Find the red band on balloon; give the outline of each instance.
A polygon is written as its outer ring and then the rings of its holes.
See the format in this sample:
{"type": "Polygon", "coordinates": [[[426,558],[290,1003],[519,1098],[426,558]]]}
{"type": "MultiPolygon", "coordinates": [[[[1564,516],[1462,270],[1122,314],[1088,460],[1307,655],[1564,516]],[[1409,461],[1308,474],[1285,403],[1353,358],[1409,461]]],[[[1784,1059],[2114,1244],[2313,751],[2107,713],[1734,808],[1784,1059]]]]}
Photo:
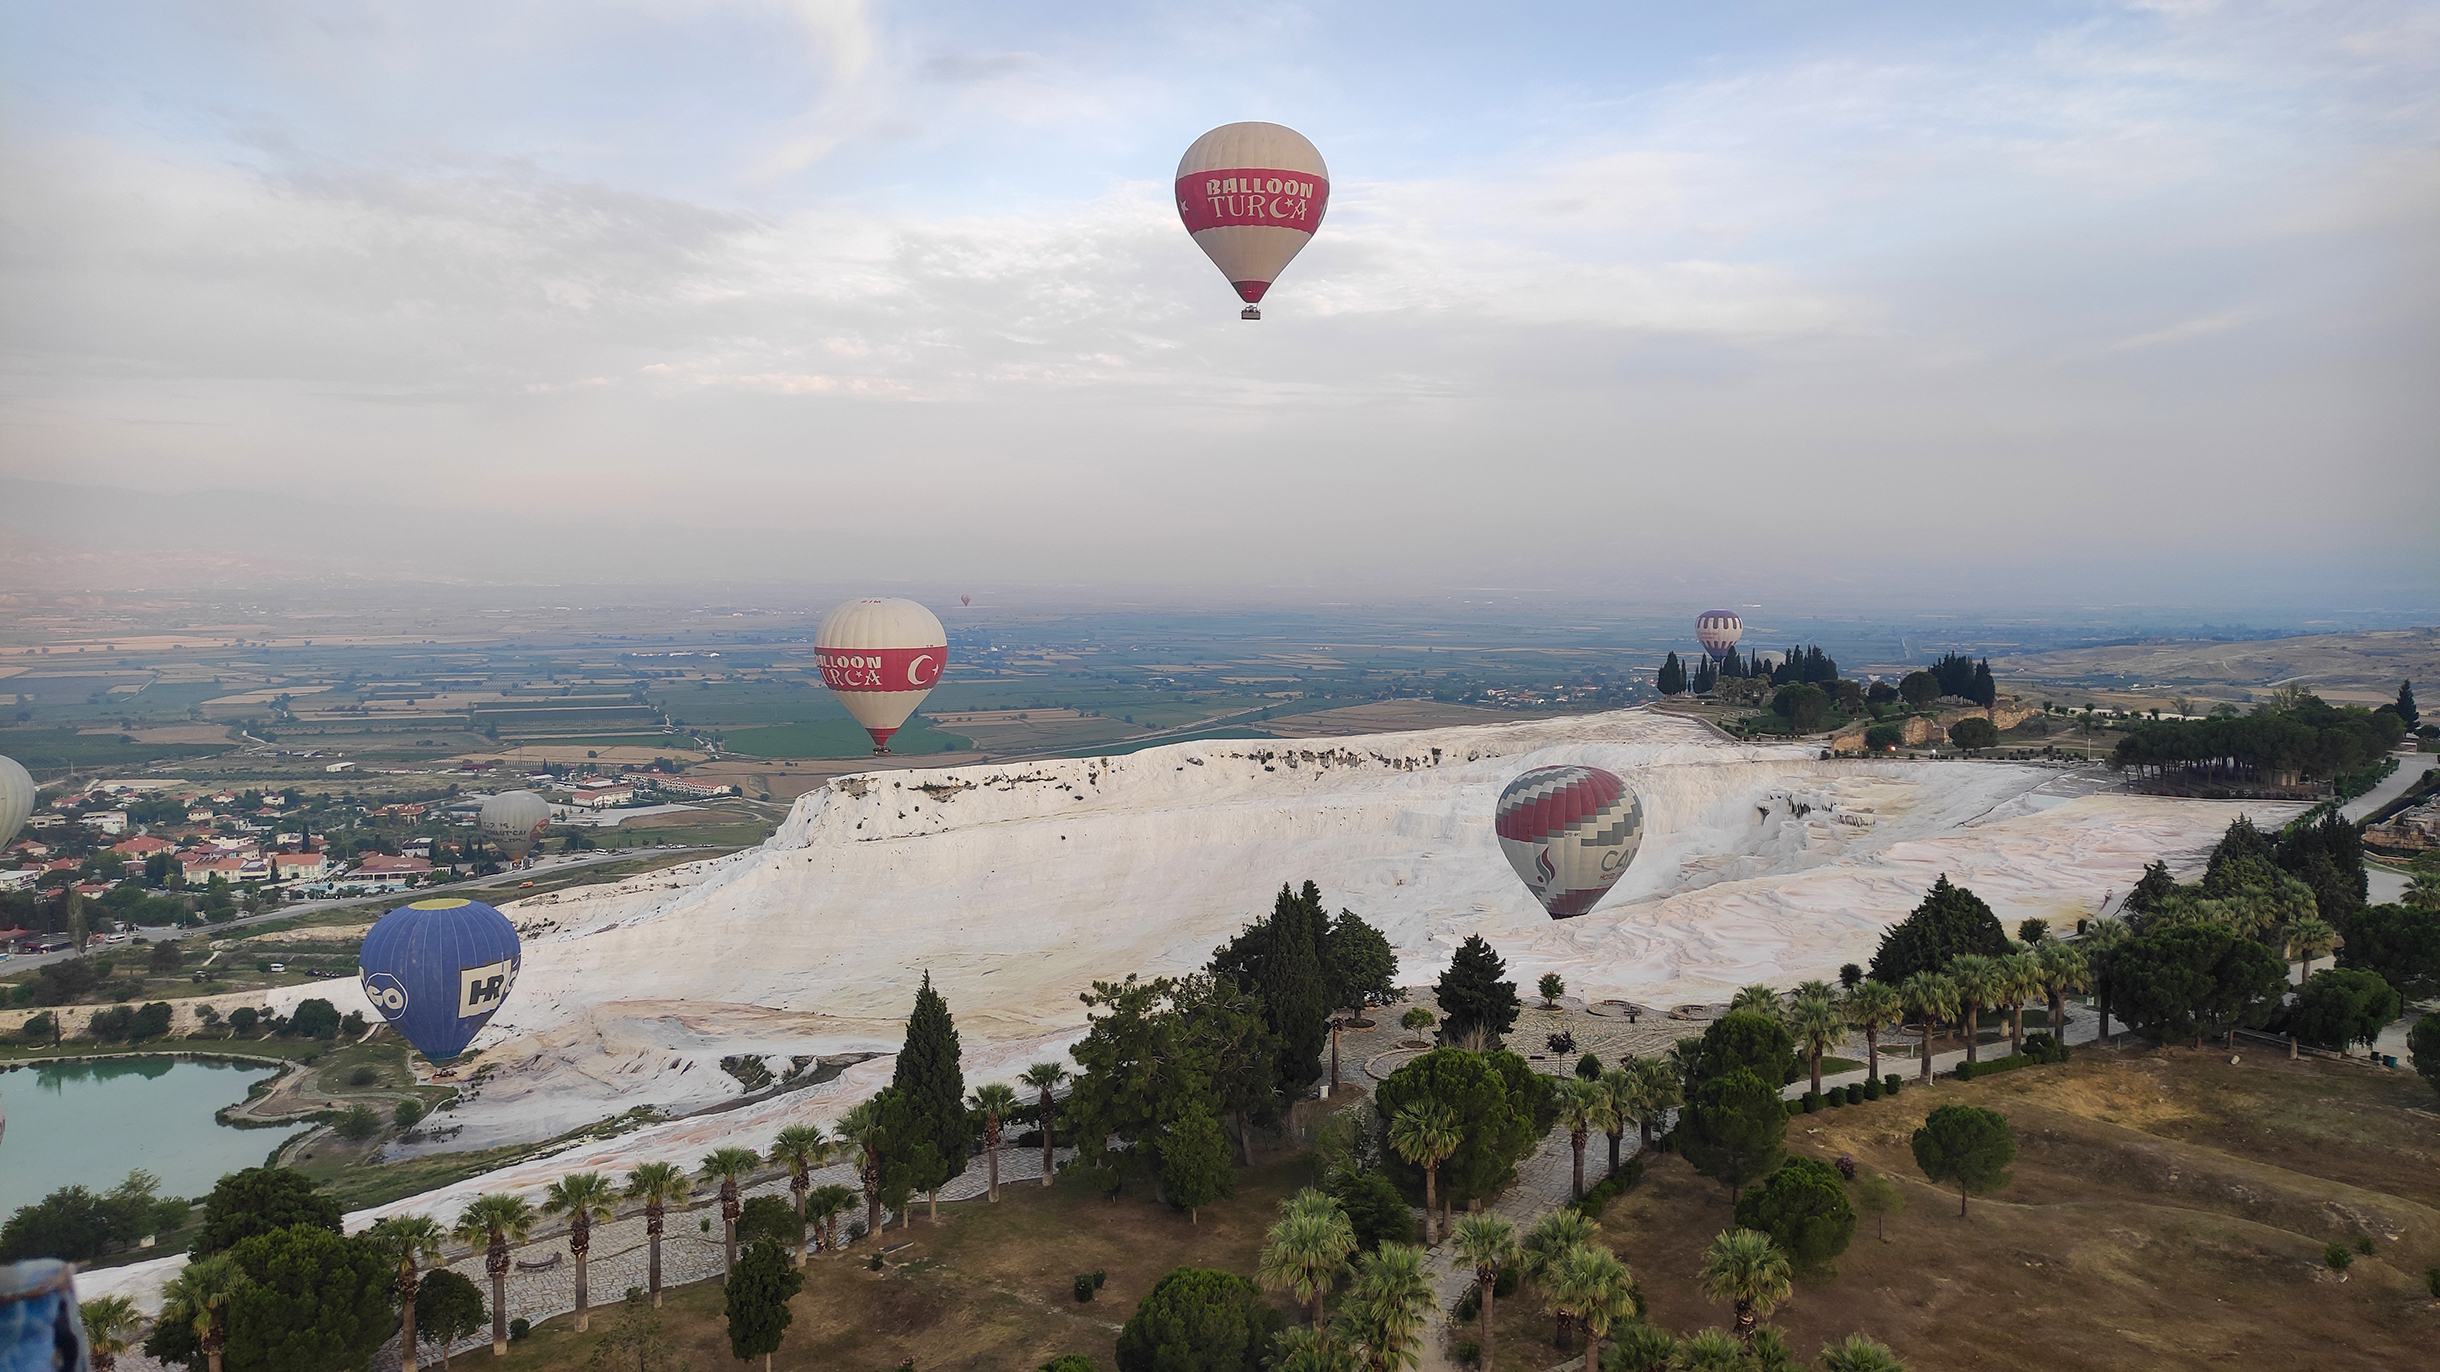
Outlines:
{"type": "Polygon", "coordinates": [[[825,685],[836,692],[892,692],[928,690],[937,682],[946,658],[946,646],[881,649],[816,649],[816,666],[825,685]]]}
{"type": "Polygon", "coordinates": [[[1310,234],[1321,222],[1330,190],[1326,177],[1269,169],[1228,169],[1194,173],[1177,179],[1174,189],[1182,221],[1190,234],[1212,228],[1236,226],[1284,227],[1310,234]]]}

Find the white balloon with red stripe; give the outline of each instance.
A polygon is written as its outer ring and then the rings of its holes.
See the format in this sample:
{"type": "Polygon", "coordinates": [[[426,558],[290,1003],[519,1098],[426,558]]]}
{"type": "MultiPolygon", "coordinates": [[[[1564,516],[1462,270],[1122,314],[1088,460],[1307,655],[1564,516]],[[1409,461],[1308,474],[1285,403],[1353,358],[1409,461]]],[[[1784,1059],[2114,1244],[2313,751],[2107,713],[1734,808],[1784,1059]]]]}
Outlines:
{"type": "Polygon", "coordinates": [[[947,660],[946,632],[935,614],[915,601],[899,598],[869,598],[842,603],[825,617],[816,633],[816,666],[824,682],[874,741],[876,756],[889,753],[888,742],[936,685],[947,660]]]}
{"type": "Polygon", "coordinates": [[[37,798],[37,787],[24,767],[13,759],[0,754],[0,844],[8,843],[31,814],[37,798]]]}
{"type": "Polygon", "coordinates": [[[1329,194],[1328,170],[1316,148],[1297,131],[1269,122],[1243,122],[1212,129],[1194,142],[1179,162],[1174,186],[1181,222],[1249,307],[1243,317],[1260,318],[1256,306],[1279,275],[1309,241],[1324,216],[1329,194]]]}
{"type": "Polygon", "coordinates": [[[1579,765],[1538,767],[1519,776],[1501,792],[1494,827],[1503,850],[1521,879],[1554,920],[1587,913],[1624,874],[1639,848],[1645,830],[1640,798],[1616,775],[1602,768],[1579,765]]]}
{"type": "Polygon", "coordinates": [[[1697,619],[1697,639],[1710,658],[1715,662],[1723,660],[1741,639],[1743,628],[1740,616],[1730,610],[1717,609],[1704,611],[1697,619]]]}

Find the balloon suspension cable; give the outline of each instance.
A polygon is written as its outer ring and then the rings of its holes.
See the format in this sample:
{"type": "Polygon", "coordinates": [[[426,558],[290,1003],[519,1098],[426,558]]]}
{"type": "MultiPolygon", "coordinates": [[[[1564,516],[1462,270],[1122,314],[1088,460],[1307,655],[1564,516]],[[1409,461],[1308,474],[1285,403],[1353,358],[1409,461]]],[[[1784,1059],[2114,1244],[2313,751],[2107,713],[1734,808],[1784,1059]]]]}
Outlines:
{"type": "Polygon", "coordinates": [[[1243,308],[1240,316],[1242,320],[1260,320],[1262,316],[1259,307],[1253,304],[1249,304],[1243,308]]]}

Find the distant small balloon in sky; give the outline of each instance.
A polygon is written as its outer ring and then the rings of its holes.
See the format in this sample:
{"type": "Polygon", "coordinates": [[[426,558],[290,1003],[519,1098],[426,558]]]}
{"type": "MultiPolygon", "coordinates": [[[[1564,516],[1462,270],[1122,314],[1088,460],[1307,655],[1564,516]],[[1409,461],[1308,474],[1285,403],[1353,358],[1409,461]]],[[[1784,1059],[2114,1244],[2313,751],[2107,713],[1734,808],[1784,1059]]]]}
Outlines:
{"type": "Polygon", "coordinates": [[[435,1064],[457,1057],[505,1001],[521,964],[521,943],[511,922],[492,906],[465,898],[435,897],[390,910],[367,933],[360,951],[360,983],[367,998],[385,1021],[435,1064]]]}
{"type": "Polygon", "coordinates": [[[889,753],[888,742],[936,684],[947,661],[946,632],[937,617],[915,601],[896,598],[870,598],[847,602],[831,610],[816,632],[816,664],[823,681],[874,741],[876,756],[889,753]]]}
{"type": "Polygon", "coordinates": [[[1329,195],[1328,170],[1316,148],[1297,131],[1264,121],[1223,125],[1197,138],[1182,157],[1175,179],[1177,205],[1184,226],[1243,299],[1242,319],[1260,319],[1259,303],[1278,275],[1309,241],[1323,218],[1329,195]]]}
{"type": "Polygon", "coordinates": [[[1706,610],[1698,616],[1696,625],[1698,640],[1710,658],[1715,662],[1722,661],[1741,639],[1743,628],[1741,618],[1733,611],[1722,609],[1706,610]]]}
{"type": "Polygon", "coordinates": [[[518,790],[498,794],[485,798],[479,813],[479,827],[482,835],[513,861],[522,861],[537,843],[550,821],[549,804],[529,791],[518,790]]]}
{"type": "Polygon", "coordinates": [[[961,594],[961,604],[965,606],[970,606],[972,602],[972,598],[970,594],[961,594]]]}
{"type": "Polygon", "coordinates": [[[1564,919],[1587,913],[1625,872],[1639,849],[1645,823],[1639,799],[1616,774],[1595,766],[1561,765],[1533,769],[1517,777],[1502,791],[1496,811],[1495,832],[1516,873],[1553,919],[1564,919]]]}

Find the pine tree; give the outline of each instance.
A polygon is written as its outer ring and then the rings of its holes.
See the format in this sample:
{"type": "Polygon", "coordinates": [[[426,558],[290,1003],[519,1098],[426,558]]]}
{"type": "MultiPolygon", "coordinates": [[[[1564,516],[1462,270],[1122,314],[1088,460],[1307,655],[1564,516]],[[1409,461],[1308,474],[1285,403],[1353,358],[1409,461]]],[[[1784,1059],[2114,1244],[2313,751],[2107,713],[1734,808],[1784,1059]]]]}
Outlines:
{"type": "Polygon", "coordinates": [[[1970,953],[2001,957],[2010,950],[2006,935],[1992,910],[1969,889],[1951,884],[1944,872],[1915,911],[1885,933],[1871,963],[1872,979],[1896,986],[1917,972],[1943,972],[1955,956],[1970,953]]]}
{"type": "Polygon", "coordinates": [[[1685,692],[1687,681],[1685,670],[1678,656],[1674,651],[1669,651],[1655,681],[1658,689],[1664,695],[1673,696],[1685,692]]]}
{"type": "Polygon", "coordinates": [[[1161,1142],[1160,1155],[1163,1194],[1170,1204],[1190,1210],[1190,1218],[1205,1204],[1235,1195],[1229,1145],[1212,1110],[1202,1099],[1190,1099],[1161,1142]]]}
{"type": "Polygon", "coordinates": [[[726,1285],[724,1299],[728,1335],[734,1357],[743,1362],[759,1355],[765,1359],[766,1372],[794,1317],[788,1303],[803,1285],[804,1275],[795,1269],[778,1243],[767,1238],[755,1242],[741,1259],[726,1285]]]}
{"type": "Polygon", "coordinates": [[[960,1041],[946,1002],[933,988],[926,971],[892,1078],[892,1089],[905,1099],[906,1111],[904,1129],[893,1131],[891,1156],[906,1167],[905,1178],[913,1191],[934,1193],[950,1179],[962,1173],[972,1146],[973,1126],[964,1103],[965,1086],[960,1059],[960,1041]]]}
{"type": "Polygon", "coordinates": [[[1281,1043],[1277,1074],[1282,1090],[1295,1093],[1319,1078],[1321,1053],[1328,1034],[1329,1003],[1320,958],[1321,936],[1326,936],[1327,922],[1322,912],[1318,887],[1308,881],[1301,896],[1283,885],[1271,918],[1270,948],[1258,987],[1270,1027],[1281,1043]]]}
{"type": "Polygon", "coordinates": [[[1514,981],[1502,980],[1506,963],[1480,935],[1469,935],[1436,985],[1435,998],[1442,1011],[1442,1041],[1478,1048],[1511,1030],[1522,1010],[1514,981]]]}

